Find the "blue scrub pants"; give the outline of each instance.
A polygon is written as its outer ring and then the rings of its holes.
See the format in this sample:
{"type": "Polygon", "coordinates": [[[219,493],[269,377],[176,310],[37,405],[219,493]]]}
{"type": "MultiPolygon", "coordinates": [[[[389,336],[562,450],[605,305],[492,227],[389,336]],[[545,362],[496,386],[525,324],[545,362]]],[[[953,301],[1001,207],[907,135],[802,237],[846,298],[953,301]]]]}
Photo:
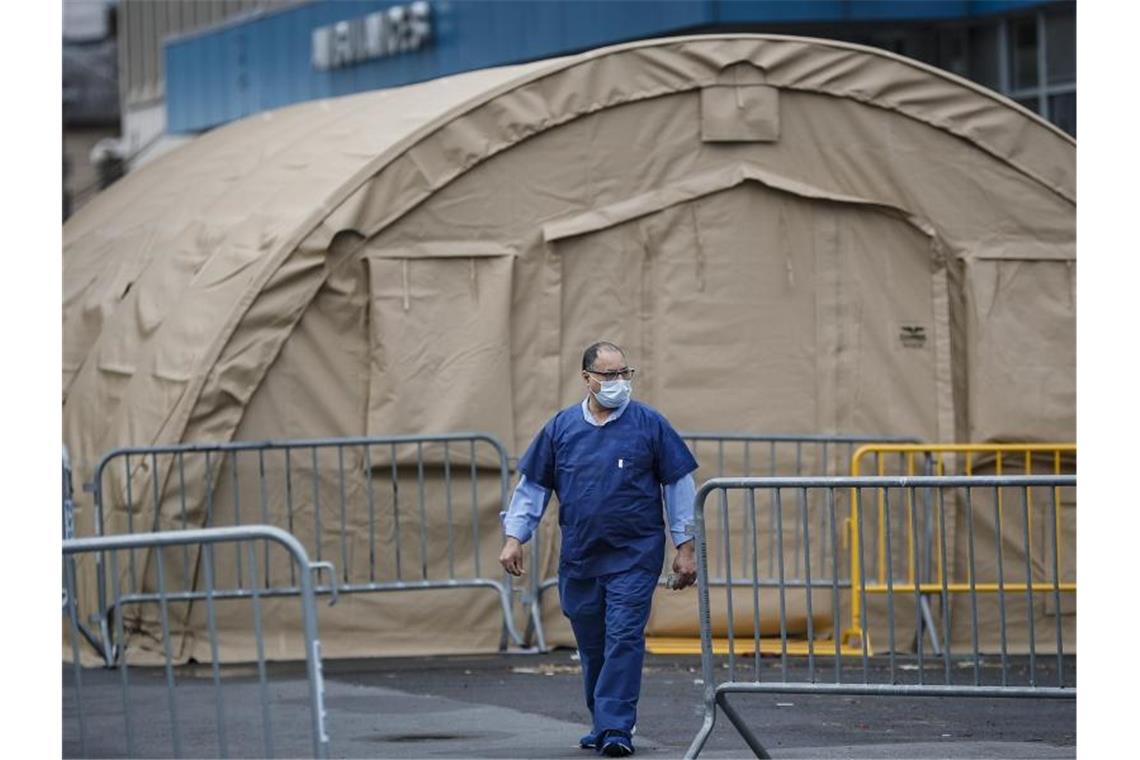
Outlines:
{"type": "Polygon", "coordinates": [[[563,612],[570,620],[577,642],[583,674],[586,704],[592,715],[594,732],[617,731],[629,736],[635,724],[645,647],[644,634],[659,573],[635,568],[627,571],[585,579],[559,577],[560,600],[563,612]]]}

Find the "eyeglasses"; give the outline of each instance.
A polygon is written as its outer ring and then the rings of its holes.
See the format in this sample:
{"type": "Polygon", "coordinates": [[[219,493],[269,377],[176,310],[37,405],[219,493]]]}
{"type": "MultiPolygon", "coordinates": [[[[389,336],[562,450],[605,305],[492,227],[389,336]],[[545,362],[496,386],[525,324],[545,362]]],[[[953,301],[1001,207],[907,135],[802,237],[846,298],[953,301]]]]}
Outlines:
{"type": "Polygon", "coordinates": [[[588,372],[602,378],[605,381],[610,381],[618,379],[631,380],[636,371],[635,368],[626,367],[622,369],[602,372],[594,370],[585,370],[588,372]]]}

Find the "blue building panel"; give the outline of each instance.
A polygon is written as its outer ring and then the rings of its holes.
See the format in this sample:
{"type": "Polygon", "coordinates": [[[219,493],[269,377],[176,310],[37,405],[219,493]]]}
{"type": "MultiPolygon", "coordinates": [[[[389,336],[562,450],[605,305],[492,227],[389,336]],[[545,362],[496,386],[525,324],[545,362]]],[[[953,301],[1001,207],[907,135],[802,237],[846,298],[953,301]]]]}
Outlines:
{"type": "Polygon", "coordinates": [[[847,2],[847,15],[843,20],[850,22],[898,20],[944,19],[968,16],[970,3],[966,0],[910,0],[903,2],[896,0],[864,0],[860,2],[847,2]]]}
{"type": "Polygon", "coordinates": [[[407,3],[390,0],[355,0],[351,2],[315,2],[272,13],[263,13],[213,29],[172,39],[166,42],[168,123],[170,132],[198,131],[263,110],[312,99],[407,84],[474,69],[548,57],[617,42],[659,35],[712,22],[708,0],[681,0],[660,5],[630,0],[591,0],[573,3],[502,0],[437,0],[431,2],[433,34],[430,44],[421,50],[327,71],[316,70],[311,62],[313,30],[407,3]]]}
{"type": "Polygon", "coordinates": [[[232,88],[228,78],[228,62],[225,55],[226,45],[225,30],[204,41],[203,49],[199,54],[199,65],[203,73],[201,86],[203,92],[211,96],[206,99],[203,110],[209,120],[215,123],[232,118],[229,114],[238,112],[231,109],[230,92],[232,88]]]}
{"type": "Polygon", "coordinates": [[[1015,12],[1044,4],[1047,0],[814,0],[803,2],[792,2],[788,0],[716,0],[716,23],[851,23],[881,21],[913,21],[969,18],[995,14],[1015,12]]]}
{"type": "Polygon", "coordinates": [[[973,0],[969,3],[970,7],[969,15],[973,17],[980,17],[990,15],[1021,12],[1032,9],[1037,6],[1047,4],[1041,0],[973,0]]]}
{"type": "Polygon", "coordinates": [[[167,122],[169,132],[198,132],[257,112],[307,100],[414,83],[464,71],[563,55],[619,42],[686,32],[696,28],[715,29],[717,25],[863,22],[961,18],[1020,11],[1044,4],[1046,0],[818,0],[810,3],[773,0],[678,0],[656,3],[639,0],[430,0],[431,39],[420,49],[323,71],[313,64],[313,30],[399,6],[407,7],[412,0],[321,0],[231,21],[218,27],[165,41],[167,122]]]}
{"type": "Polygon", "coordinates": [[[734,2],[716,2],[718,23],[757,23],[838,22],[844,20],[850,4],[847,0],[819,0],[815,2],[784,2],[780,0],[738,0],[734,2]]]}

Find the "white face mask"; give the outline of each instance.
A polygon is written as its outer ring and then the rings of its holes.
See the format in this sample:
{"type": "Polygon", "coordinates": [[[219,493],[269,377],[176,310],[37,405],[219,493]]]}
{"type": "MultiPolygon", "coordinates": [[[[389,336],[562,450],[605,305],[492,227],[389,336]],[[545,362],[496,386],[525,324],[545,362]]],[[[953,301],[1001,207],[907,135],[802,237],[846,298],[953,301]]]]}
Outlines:
{"type": "Polygon", "coordinates": [[[631,397],[632,387],[630,381],[621,379],[600,382],[601,390],[594,394],[599,404],[610,409],[618,408],[631,397]]]}

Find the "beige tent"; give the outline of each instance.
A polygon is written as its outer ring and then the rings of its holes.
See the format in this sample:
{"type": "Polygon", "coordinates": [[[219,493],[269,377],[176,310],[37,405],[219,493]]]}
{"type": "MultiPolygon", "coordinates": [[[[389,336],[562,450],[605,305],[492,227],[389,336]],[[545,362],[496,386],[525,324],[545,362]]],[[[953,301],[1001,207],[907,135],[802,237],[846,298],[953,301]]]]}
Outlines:
{"type": "MultiPolygon", "coordinates": [[[[82,481],[105,450],[122,445],[479,430],[495,434],[516,457],[548,416],[582,395],[576,371],[583,346],[602,337],[622,343],[639,371],[635,392],[685,430],[913,435],[929,441],[1068,440],[1075,436],[1075,142],[1056,128],[992,92],[934,68],[877,50],[821,40],[737,34],[649,40],[554,60],[466,73],[421,84],[296,105],[218,128],[122,180],[71,218],[64,227],[63,386],[64,439],[82,481]]],[[[500,634],[493,595],[439,591],[353,596],[321,614],[326,655],[493,650],[500,634]]],[[[695,632],[694,596],[659,604],[650,630],[695,632]]],[[[488,488],[481,556],[494,562],[498,501],[488,488]]],[[[572,643],[552,592],[543,611],[550,643],[572,643]]],[[[90,532],[90,495],[78,493],[78,531],[90,532]]],[[[557,521],[547,519],[543,534],[553,540],[557,521]]],[[[297,656],[293,642],[273,652],[297,656]]]]}

